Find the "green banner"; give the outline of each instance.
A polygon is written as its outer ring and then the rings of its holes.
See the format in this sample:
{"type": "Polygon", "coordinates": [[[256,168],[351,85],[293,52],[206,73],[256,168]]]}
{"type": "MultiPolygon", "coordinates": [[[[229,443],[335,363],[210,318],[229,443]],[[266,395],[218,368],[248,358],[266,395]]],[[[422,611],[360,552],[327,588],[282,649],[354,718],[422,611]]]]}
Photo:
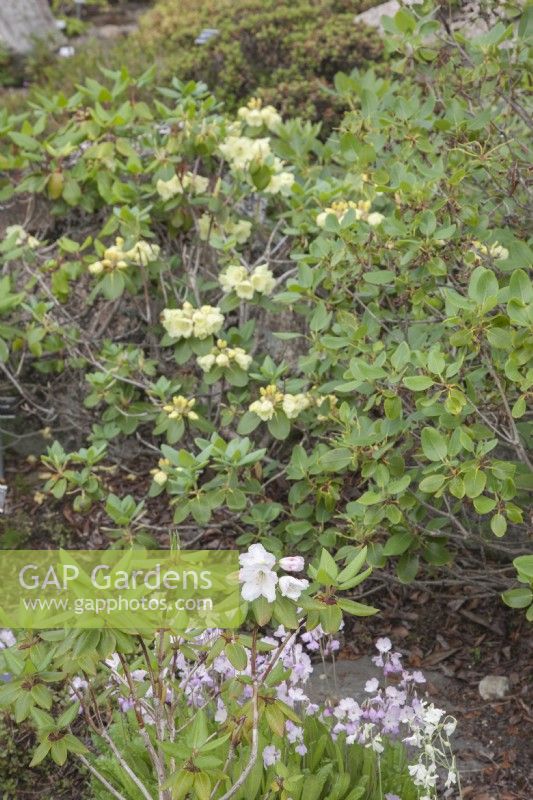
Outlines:
{"type": "Polygon", "coordinates": [[[41,629],[52,628],[116,628],[129,631],[151,631],[159,629],[184,630],[188,628],[235,628],[242,622],[238,574],[238,553],[234,551],[153,551],[132,549],[125,551],[33,550],[1,551],[0,610],[0,627],[41,629]]]}

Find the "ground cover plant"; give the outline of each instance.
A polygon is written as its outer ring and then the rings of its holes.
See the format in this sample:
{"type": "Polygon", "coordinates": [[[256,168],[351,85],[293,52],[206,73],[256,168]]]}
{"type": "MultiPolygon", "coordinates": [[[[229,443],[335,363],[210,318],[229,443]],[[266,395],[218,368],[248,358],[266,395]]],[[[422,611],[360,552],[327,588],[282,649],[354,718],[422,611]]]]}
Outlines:
{"type": "MultiPolygon", "coordinates": [[[[199,544],[214,526],[243,550],[243,598],[251,604],[247,623],[234,639],[216,631],[150,641],[126,635],[37,634],[1,650],[6,672],[14,676],[0,693],[20,723],[31,716],[41,741],[36,756],[63,762],[69,750],[92,772],[96,797],[303,797],[435,797],[438,767],[453,723],[411,696],[415,678],[390,653],[390,642],[378,642],[382,665],[403,682],[396,690],[368,687],[369,703],[322,708],[303,721],[308,704],[292,674],[319,625],[327,637],[339,631],[343,615],[372,613],[356,599],[372,569],[392,568],[401,583],[453,571],[453,561],[495,553],[506,569],[505,602],[531,616],[531,556],[527,554],[528,492],[531,488],[531,420],[533,294],[527,211],[527,136],[532,120],[526,103],[529,13],[510,7],[508,19],[479,37],[452,39],[428,7],[401,11],[387,24],[391,74],[357,70],[335,75],[335,94],[348,111],[333,131],[294,117],[256,96],[229,114],[203,84],[178,80],[157,87],[154,69],[134,78],[124,69],[88,79],[70,97],[35,92],[25,111],[1,115],[0,199],[7,207],[28,196],[45,211],[45,225],[8,226],[1,244],[0,367],[9,390],[21,396],[21,412],[56,439],[42,458],[40,502],[68,504],[79,518],[98,509],[111,547],[168,545],[168,527],[158,516],[164,508],[183,546],[199,544]],[[56,715],[46,683],[62,683],[70,699],[56,715]],[[258,589],[256,556],[262,558],[268,581],[258,589]],[[175,746],[171,727],[188,729],[183,745],[175,746]],[[295,551],[309,560],[307,578],[290,577],[304,568],[295,551]],[[418,760],[427,737],[433,749],[429,761],[418,760]],[[117,477],[132,476],[132,491],[124,493],[117,477]],[[258,681],[266,686],[260,712],[258,681]],[[386,698],[395,699],[392,725],[386,698]]],[[[452,765],[443,777],[451,787],[456,773],[452,765]]]]}

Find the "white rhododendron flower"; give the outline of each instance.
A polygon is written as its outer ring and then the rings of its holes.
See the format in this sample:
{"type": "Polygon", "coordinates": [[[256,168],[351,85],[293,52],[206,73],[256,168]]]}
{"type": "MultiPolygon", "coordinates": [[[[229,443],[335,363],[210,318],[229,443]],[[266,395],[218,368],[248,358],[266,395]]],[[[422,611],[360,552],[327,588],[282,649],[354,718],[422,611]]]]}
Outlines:
{"type": "Polygon", "coordinates": [[[224,317],[218,307],[213,307],[209,305],[204,305],[193,312],[194,336],[201,339],[206,338],[210,335],[218,332],[224,323],[224,317]]]}
{"type": "Polygon", "coordinates": [[[251,234],[252,226],[252,222],[242,219],[236,222],[228,221],[224,224],[224,229],[227,234],[235,238],[238,244],[242,244],[247,241],[251,234]]]}
{"type": "MultiPolygon", "coordinates": [[[[190,338],[193,333],[193,326],[192,313],[188,313],[189,309],[185,309],[186,303],[182,309],[164,309],[161,315],[161,321],[163,326],[171,337],[176,339],[183,338],[190,338]]],[[[190,308],[192,308],[189,303],[190,308]]]]}
{"type": "Polygon", "coordinates": [[[480,255],[489,256],[493,258],[502,260],[507,259],[509,255],[509,251],[497,242],[497,241],[490,245],[486,245],[476,240],[472,243],[477,260],[480,260],[480,255]]]}
{"type": "Polygon", "coordinates": [[[187,398],[182,395],[177,395],[172,397],[172,402],[164,405],[163,409],[168,415],[169,419],[180,419],[187,418],[194,421],[198,419],[198,414],[193,409],[196,402],[195,398],[187,398]]]}
{"type": "Polygon", "coordinates": [[[298,579],[289,575],[279,578],[279,586],[282,596],[287,597],[293,600],[298,600],[301,594],[309,585],[309,581],[305,579],[298,579]]]}
{"type": "Polygon", "coordinates": [[[16,238],[15,242],[17,246],[25,245],[29,248],[34,249],[40,246],[39,240],[35,237],[29,234],[22,225],[15,224],[6,227],[4,235],[7,238],[16,234],[16,238]]]}
{"type": "Polygon", "coordinates": [[[218,332],[224,323],[224,318],[219,308],[208,305],[204,305],[196,310],[189,302],[185,302],[181,309],[164,309],[161,315],[161,323],[169,335],[173,338],[189,338],[193,336],[200,339],[206,338],[210,335],[218,332]]]}
{"type": "Polygon", "coordinates": [[[102,259],[94,262],[87,267],[90,274],[97,276],[106,271],[110,272],[127,268],[131,264],[135,264],[138,266],[145,266],[159,257],[160,251],[159,245],[140,240],[129,250],[124,250],[124,239],[121,237],[117,237],[114,245],[106,249],[102,259]]]}
{"type": "Polygon", "coordinates": [[[289,394],[285,394],[283,398],[282,405],[283,410],[286,416],[290,419],[296,418],[300,413],[309,407],[310,401],[307,395],[301,393],[295,395],[289,394]]]}
{"type": "Polygon", "coordinates": [[[257,98],[252,98],[246,106],[239,108],[238,113],[238,117],[251,127],[261,128],[263,125],[272,130],[276,130],[282,121],[281,117],[277,111],[272,105],[262,106],[262,101],[257,98]]]}
{"type": "Polygon", "coordinates": [[[264,567],[268,569],[272,569],[276,563],[276,559],[274,555],[266,550],[264,546],[260,543],[255,543],[250,546],[247,552],[239,555],[239,562],[242,568],[251,568],[264,567]]]}
{"type": "Polygon", "coordinates": [[[248,279],[248,272],[245,266],[239,265],[230,265],[219,277],[219,282],[224,292],[228,293],[234,290],[236,286],[248,279]]]}
{"type": "Polygon", "coordinates": [[[273,194],[279,194],[288,195],[291,193],[293,185],[295,181],[294,175],[290,172],[286,171],[282,171],[271,176],[271,180],[264,190],[266,193],[273,194]]]}
{"type": "Polygon", "coordinates": [[[254,290],[261,294],[270,295],[275,287],[275,280],[273,274],[266,263],[255,268],[251,275],[251,280],[254,290]]]}
{"type": "Polygon", "coordinates": [[[249,411],[256,414],[262,421],[268,421],[273,418],[275,411],[275,406],[272,400],[268,398],[262,398],[251,403],[249,407],[249,411]]]}
{"type": "Polygon", "coordinates": [[[230,265],[219,277],[220,284],[224,292],[227,293],[234,291],[239,298],[244,299],[252,299],[255,292],[267,295],[271,293],[275,286],[275,280],[272,273],[269,269],[267,264],[263,264],[256,267],[251,274],[243,265],[230,265]]]}
{"type": "Polygon", "coordinates": [[[181,176],[175,175],[170,179],[166,181],[159,179],[156,184],[156,189],[161,198],[165,201],[183,193],[188,190],[195,194],[202,194],[206,192],[209,184],[209,179],[203,176],[198,175],[188,172],[181,176]]]}
{"type": "Polygon", "coordinates": [[[379,225],[384,218],[379,212],[369,212],[372,204],[370,200],[361,200],[357,202],[351,201],[337,201],[318,214],[315,221],[318,226],[324,228],[327,216],[332,213],[341,223],[349,210],[354,210],[356,220],[362,220],[367,222],[371,225],[379,225]]]}
{"type": "Polygon", "coordinates": [[[368,224],[372,226],[376,226],[380,224],[385,219],[384,215],[378,212],[373,212],[368,215],[366,220],[368,224]]]}
{"type": "Polygon", "coordinates": [[[216,356],[211,353],[197,358],[197,363],[200,368],[205,372],[209,372],[215,364],[216,356]]]}
{"type": "Polygon", "coordinates": [[[125,253],[125,254],[130,260],[139,265],[145,266],[149,263],[155,261],[159,257],[160,251],[160,247],[156,244],[154,244],[141,240],[135,244],[133,248],[125,253]]]}
{"type": "Polygon", "coordinates": [[[250,603],[262,596],[270,602],[274,602],[276,594],[277,575],[272,568],[275,564],[275,556],[267,551],[264,546],[259,543],[251,546],[247,553],[239,555],[239,562],[241,566],[239,573],[239,578],[242,583],[241,596],[250,603]]]}
{"type": "Polygon", "coordinates": [[[301,572],[304,568],[305,562],[303,556],[287,556],[289,557],[284,557],[279,560],[279,565],[284,571],[289,572],[301,572]]]}
{"type": "Polygon", "coordinates": [[[100,274],[104,271],[104,266],[102,262],[101,261],[97,261],[92,263],[88,266],[88,269],[89,273],[96,276],[100,274]]]}
{"type": "Polygon", "coordinates": [[[219,339],[211,352],[203,356],[197,357],[197,363],[204,372],[208,373],[215,365],[221,368],[225,368],[229,367],[234,363],[246,372],[253,360],[241,347],[230,348],[225,340],[219,339]]]}
{"type": "Polygon", "coordinates": [[[233,169],[242,170],[246,170],[251,164],[260,165],[271,155],[270,142],[269,138],[261,138],[253,139],[243,136],[230,136],[221,144],[219,148],[222,154],[230,164],[233,169]]]}
{"type": "Polygon", "coordinates": [[[168,478],[167,474],[163,471],[161,470],[157,470],[153,476],[153,480],[159,485],[161,486],[165,484],[167,482],[168,478]]]}

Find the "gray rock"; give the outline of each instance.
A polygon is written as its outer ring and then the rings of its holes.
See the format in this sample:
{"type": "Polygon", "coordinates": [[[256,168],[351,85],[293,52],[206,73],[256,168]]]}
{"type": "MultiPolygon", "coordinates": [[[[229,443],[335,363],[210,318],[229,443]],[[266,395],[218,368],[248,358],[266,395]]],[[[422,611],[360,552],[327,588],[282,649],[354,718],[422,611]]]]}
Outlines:
{"type": "Polygon", "coordinates": [[[509,679],[504,676],[485,676],[479,683],[478,687],[479,693],[483,700],[503,699],[509,691],[510,686],[509,679]]]}
{"type": "Polygon", "coordinates": [[[369,9],[355,17],[355,21],[358,23],[363,23],[371,27],[377,27],[382,33],[381,17],[386,16],[393,17],[400,9],[404,5],[412,5],[414,4],[413,0],[407,0],[407,2],[403,3],[398,2],[398,0],[389,0],[389,1],[369,9]]]}

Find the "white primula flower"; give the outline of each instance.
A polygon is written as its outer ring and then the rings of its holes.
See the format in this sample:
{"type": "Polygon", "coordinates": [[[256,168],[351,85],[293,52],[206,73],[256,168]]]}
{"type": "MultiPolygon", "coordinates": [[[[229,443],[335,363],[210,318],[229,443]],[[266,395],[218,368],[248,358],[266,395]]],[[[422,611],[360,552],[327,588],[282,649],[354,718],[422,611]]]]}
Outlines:
{"type": "Polygon", "coordinates": [[[251,282],[254,289],[256,292],[266,295],[270,295],[275,287],[275,280],[273,275],[267,264],[262,264],[255,268],[251,276],[251,282]]]}
{"type": "Polygon", "coordinates": [[[275,407],[272,401],[267,398],[262,398],[255,401],[249,406],[249,411],[256,414],[262,421],[268,421],[273,418],[275,411],[275,407]]]}
{"type": "Polygon", "coordinates": [[[305,579],[298,579],[288,575],[280,578],[279,581],[279,585],[282,596],[287,597],[293,600],[298,600],[301,594],[309,585],[309,581],[305,579]]]}

